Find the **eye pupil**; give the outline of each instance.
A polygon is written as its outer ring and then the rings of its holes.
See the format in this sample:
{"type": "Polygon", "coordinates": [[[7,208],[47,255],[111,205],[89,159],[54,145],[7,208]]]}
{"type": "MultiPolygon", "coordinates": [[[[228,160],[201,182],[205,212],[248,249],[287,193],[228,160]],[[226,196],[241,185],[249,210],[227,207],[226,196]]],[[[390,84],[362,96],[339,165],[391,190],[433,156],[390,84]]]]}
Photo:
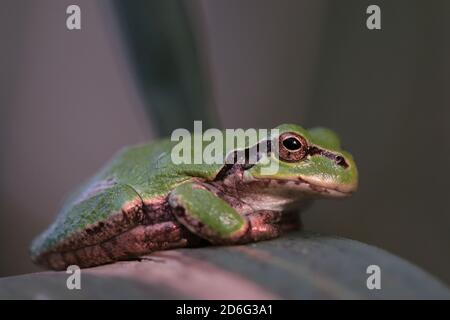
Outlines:
{"type": "Polygon", "coordinates": [[[284,147],[286,147],[286,149],[293,151],[300,149],[302,146],[301,142],[297,139],[293,137],[292,137],[285,139],[283,142],[284,147]]]}

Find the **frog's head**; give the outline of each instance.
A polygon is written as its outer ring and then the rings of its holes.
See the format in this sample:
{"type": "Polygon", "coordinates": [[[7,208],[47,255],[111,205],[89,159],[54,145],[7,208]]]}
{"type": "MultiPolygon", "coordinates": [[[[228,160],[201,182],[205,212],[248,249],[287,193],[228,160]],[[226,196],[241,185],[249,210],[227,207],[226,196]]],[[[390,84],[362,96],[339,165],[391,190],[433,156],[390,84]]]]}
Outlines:
{"type": "Polygon", "coordinates": [[[358,181],[358,172],[352,156],[347,152],[341,149],[339,138],[333,131],[325,128],[316,128],[308,130],[296,125],[284,124],[276,128],[278,132],[271,136],[271,151],[264,156],[253,166],[244,172],[244,180],[248,182],[260,181],[265,182],[266,188],[275,189],[279,192],[285,190],[290,193],[298,191],[323,196],[344,196],[349,195],[357,189],[358,181]],[[268,170],[269,166],[277,170],[268,170]]]}

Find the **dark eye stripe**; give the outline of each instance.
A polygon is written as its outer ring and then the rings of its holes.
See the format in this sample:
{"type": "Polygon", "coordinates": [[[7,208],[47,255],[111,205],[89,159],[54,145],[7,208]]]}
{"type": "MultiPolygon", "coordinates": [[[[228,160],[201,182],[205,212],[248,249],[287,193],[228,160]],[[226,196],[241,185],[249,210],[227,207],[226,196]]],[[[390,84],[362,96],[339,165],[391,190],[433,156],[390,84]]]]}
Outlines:
{"type": "Polygon", "coordinates": [[[343,167],[346,168],[349,166],[348,164],[343,157],[332,152],[313,146],[308,148],[308,150],[307,154],[312,156],[318,154],[326,157],[332,160],[338,165],[343,167]]]}
{"type": "Polygon", "coordinates": [[[216,181],[223,180],[223,179],[237,170],[247,170],[253,167],[256,163],[249,163],[249,156],[251,151],[255,152],[255,147],[257,151],[256,156],[256,161],[259,161],[261,158],[263,153],[266,154],[270,154],[272,151],[272,140],[264,140],[255,145],[241,151],[240,155],[244,154],[245,162],[237,165],[238,160],[238,156],[237,151],[229,155],[226,161],[226,163],[218,173],[214,180],[216,181]],[[263,147],[265,143],[265,151],[263,147]],[[264,150],[264,152],[261,151],[264,150]]]}

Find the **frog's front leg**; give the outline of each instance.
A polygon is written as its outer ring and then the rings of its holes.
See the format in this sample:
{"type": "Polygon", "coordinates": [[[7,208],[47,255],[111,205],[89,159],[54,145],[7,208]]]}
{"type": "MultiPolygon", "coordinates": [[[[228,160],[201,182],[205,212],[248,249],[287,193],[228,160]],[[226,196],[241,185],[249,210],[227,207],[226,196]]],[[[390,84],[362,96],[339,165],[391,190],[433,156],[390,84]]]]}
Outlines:
{"type": "Polygon", "coordinates": [[[257,212],[246,215],[239,214],[232,206],[199,183],[186,183],[179,186],[170,193],[169,202],[178,221],[193,233],[215,244],[232,244],[243,243],[268,239],[276,237],[279,235],[278,223],[280,218],[280,213],[271,211],[265,211],[257,212]]]}
{"type": "Polygon", "coordinates": [[[267,210],[263,211],[259,211],[251,213],[246,216],[249,221],[249,228],[245,236],[241,239],[241,243],[246,243],[246,242],[266,240],[278,237],[280,234],[282,229],[280,224],[281,220],[281,213],[277,211],[272,211],[267,210]]]}

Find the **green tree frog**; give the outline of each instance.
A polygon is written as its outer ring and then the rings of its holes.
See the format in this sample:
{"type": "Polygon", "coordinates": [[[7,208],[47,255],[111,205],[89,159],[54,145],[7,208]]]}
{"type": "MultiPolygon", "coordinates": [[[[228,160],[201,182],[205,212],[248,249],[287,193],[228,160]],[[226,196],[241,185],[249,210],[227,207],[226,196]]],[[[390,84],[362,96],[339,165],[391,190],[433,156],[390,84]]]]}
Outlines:
{"type": "MultiPolygon", "coordinates": [[[[258,145],[266,144],[266,151],[258,153],[255,163],[242,162],[202,164],[174,164],[170,153],[177,142],[166,139],[123,149],[94,177],[67,199],[54,223],[31,244],[31,256],[36,263],[52,269],[61,270],[70,265],[89,267],[121,260],[136,258],[155,251],[183,247],[191,247],[209,244],[218,245],[233,245],[271,239],[288,230],[298,228],[300,222],[298,212],[315,198],[326,197],[347,197],[357,189],[358,173],[353,157],[341,148],[338,136],[331,130],[319,127],[307,130],[297,125],[284,124],[277,127],[277,134],[264,137],[257,141],[258,145]],[[263,172],[263,168],[275,163],[278,170],[269,174],[263,172]]],[[[256,146],[249,143],[240,147],[240,151],[253,150],[256,146]]],[[[225,156],[235,155],[237,150],[228,149],[225,145],[225,156]]]]}

